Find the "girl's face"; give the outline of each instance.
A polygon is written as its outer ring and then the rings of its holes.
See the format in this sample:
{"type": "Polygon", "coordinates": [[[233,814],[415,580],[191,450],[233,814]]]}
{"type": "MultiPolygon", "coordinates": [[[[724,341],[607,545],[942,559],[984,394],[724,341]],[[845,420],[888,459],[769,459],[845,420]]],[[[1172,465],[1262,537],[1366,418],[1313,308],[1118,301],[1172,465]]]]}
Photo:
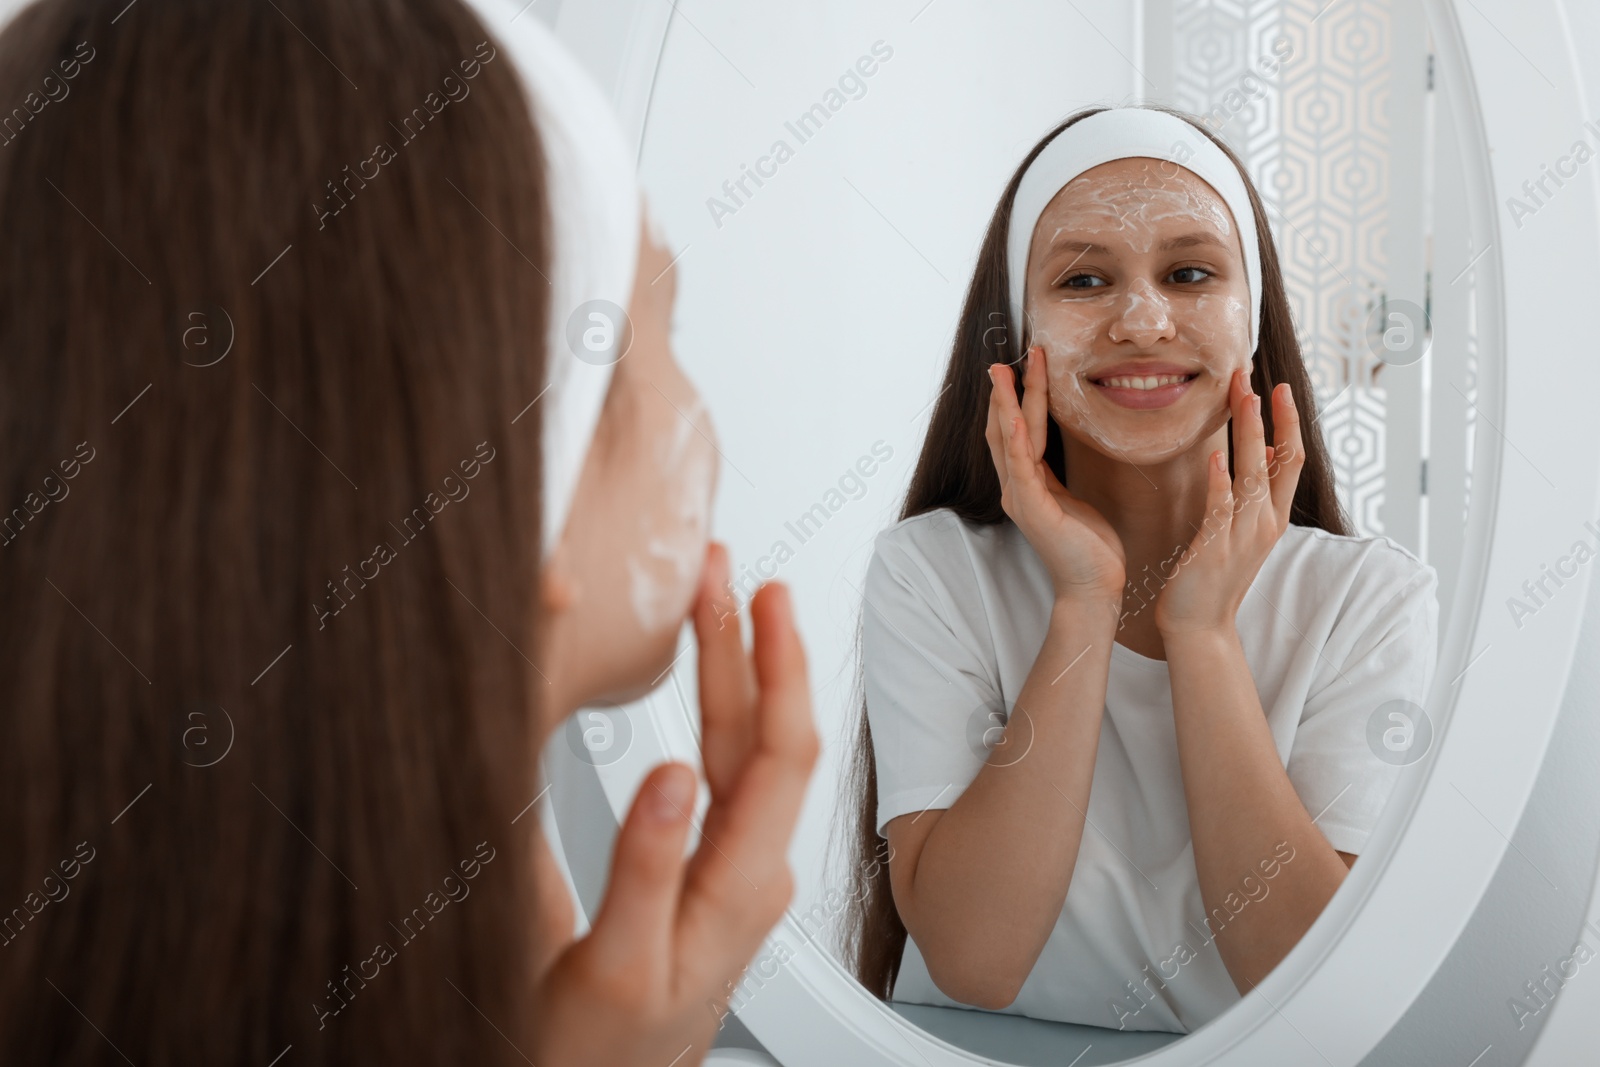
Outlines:
{"type": "Polygon", "coordinates": [[[1238,229],[1224,200],[1196,174],[1168,161],[1137,157],[1112,161],[1087,170],[1057,192],[1036,224],[1030,250],[1025,302],[1032,344],[1042,346],[1048,373],[1050,412],[1063,432],[1108,457],[1140,465],[1161,463],[1207,442],[1228,419],[1228,387],[1235,368],[1250,370],[1248,288],[1238,229]]]}
{"type": "MultiPolygon", "coordinates": [[[[646,230],[642,233],[635,286],[628,312],[633,341],[617,365],[560,542],[555,564],[567,590],[545,672],[562,674],[563,713],[589,700],[625,703],[651,690],[672,661],[681,625],[691,609],[705,559],[719,460],[711,417],[698,392],[674,357],[669,339],[676,283],[669,252],[646,230]]],[[[573,358],[560,351],[550,358],[573,358]]]]}

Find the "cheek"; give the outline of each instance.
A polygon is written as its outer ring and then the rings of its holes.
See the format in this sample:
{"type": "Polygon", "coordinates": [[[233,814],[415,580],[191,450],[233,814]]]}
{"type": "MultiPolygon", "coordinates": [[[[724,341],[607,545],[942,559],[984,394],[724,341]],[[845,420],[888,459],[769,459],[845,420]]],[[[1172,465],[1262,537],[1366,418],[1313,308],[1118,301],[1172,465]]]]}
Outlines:
{"type": "Polygon", "coordinates": [[[702,430],[710,427],[703,401],[697,400],[680,415],[673,411],[672,423],[659,432],[643,465],[649,475],[642,488],[649,498],[636,510],[637,520],[626,565],[632,607],[640,626],[649,633],[679,624],[689,609],[705,551],[718,456],[702,430]]]}
{"type": "Polygon", "coordinates": [[[1078,373],[1090,358],[1095,338],[1103,326],[1103,309],[1081,304],[1071,309],[1054,309],[1046,314],[1033,313],[1032,343],[1043,347],[1046,369],[1052,393],[1070,393],[1078,384],[1078,373]]]}
{"type": "Polygon", "coordinates": [[[1205,294],[1196,299],[1192,312],[1185,317],[1181,330],[1197,354],[1211,366],[1230,374],[1234,368],[1248,366],[1250,361],[1249,344],[1249,312],[1242,300],[1231,294],[1205,294]]]}

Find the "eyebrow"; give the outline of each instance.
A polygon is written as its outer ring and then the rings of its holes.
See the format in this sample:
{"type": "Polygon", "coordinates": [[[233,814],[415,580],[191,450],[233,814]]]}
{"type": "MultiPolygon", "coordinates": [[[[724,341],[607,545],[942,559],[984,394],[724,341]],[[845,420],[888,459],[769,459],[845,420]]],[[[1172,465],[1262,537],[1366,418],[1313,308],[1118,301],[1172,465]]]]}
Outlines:
{"type": "MultiPolygon", "coordinates": [[[[1159,246],[1158,251],[1167,251],[1180,248],[1199,246],[1211,246],[1226,250],[1226,245],[1213,234],[1203,231],[1194,231],[1167,239],[1159,246]]],[[[1075,251],[1081,253],[1097,253],[1109,256],[1110,250],[1104,246],[1092,242],[1070,239],[1056,241],[1048,250],[1047,256],[1063,251],[1075,251]]]]}

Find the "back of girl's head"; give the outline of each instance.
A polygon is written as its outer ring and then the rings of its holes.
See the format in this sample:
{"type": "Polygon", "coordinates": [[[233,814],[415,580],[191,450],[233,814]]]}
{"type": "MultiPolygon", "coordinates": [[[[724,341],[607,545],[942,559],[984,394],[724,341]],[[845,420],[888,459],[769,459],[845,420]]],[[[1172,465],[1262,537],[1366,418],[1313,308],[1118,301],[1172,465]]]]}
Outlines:
{"type": "Polygon", "coordinates": [[[8,679],[0,739],[0,1063],[77,1063],[123,1056],[142,1064],[270,1062],[293,1044],[293,1063],[518,1062],[528,1008],[529,830],[511,821],[533,796],[534,633],[540,508],[539,406],[516,419],[544,383],[547,243],[541,147],[510,58],[459,0],[40,0],[0,34],[0,561],[0,676],[8,679]]]}

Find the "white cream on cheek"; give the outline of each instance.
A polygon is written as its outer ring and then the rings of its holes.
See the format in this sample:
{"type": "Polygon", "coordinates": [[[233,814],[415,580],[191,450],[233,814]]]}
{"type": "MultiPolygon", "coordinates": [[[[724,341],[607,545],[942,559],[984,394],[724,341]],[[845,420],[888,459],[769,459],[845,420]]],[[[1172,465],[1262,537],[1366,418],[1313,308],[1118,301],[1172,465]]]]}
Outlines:
{"type": "Polygon", "coordinates": [[[697,396],[694,403],[657,438],[652,449],[653,469],[646,488],[658,494],[653,508],[640,508],[626,564],[634,613],[643,631],[653,633],[681,622],[690,607],[704,554],[709,524],[717,454],[695,424],[708,415],[703,400],[697,396]]]}
{"type": "MultiPolygon", "coordinates": [[[[1143,275],[1119,289],[1113,284],[1055,287],[1056,278],[1029,287],[1028,309],[1033,341],[1044,348],[1049,381],[1051,414],[1062,427],[1075,429],[1109,454],[1134,460],[1155,460],[1189,447],[1205,433],[1218,405],[1226,405],[1227,387],[1235,368],[1249,366],[1249,313],[1238,294],[1213,292],[1185,297],[1180,287],[1167,292],[1143,275]],[[1185,396],[1176,409],[1133,411],[1088,396],[1083,372],[1116,359],[1113,352],[1131,347],[1186,364],[1199,362],[1204,371],[1191,387],[1210,390],[1218,404],[1194,403],[1197,397],[1185,396]],[[1100,358],[1094,356],[1100,338],[1100,358]]],[[[1201,181],[1185,172],[1161,185],[1148,162],[1138,178],[1109,175],[1076,178],[1042,216],[1035,230],[1035,241],[1052,240],[1067,231],[1145,255],[1165,233],[1182,232],[1174,223],[1209,220],[1226,240],[1234,232],[1227,208],[1201,181]]],[[[1076,265],[1061,272],[1069,276],[1080,271],[1076,265]]]]}

